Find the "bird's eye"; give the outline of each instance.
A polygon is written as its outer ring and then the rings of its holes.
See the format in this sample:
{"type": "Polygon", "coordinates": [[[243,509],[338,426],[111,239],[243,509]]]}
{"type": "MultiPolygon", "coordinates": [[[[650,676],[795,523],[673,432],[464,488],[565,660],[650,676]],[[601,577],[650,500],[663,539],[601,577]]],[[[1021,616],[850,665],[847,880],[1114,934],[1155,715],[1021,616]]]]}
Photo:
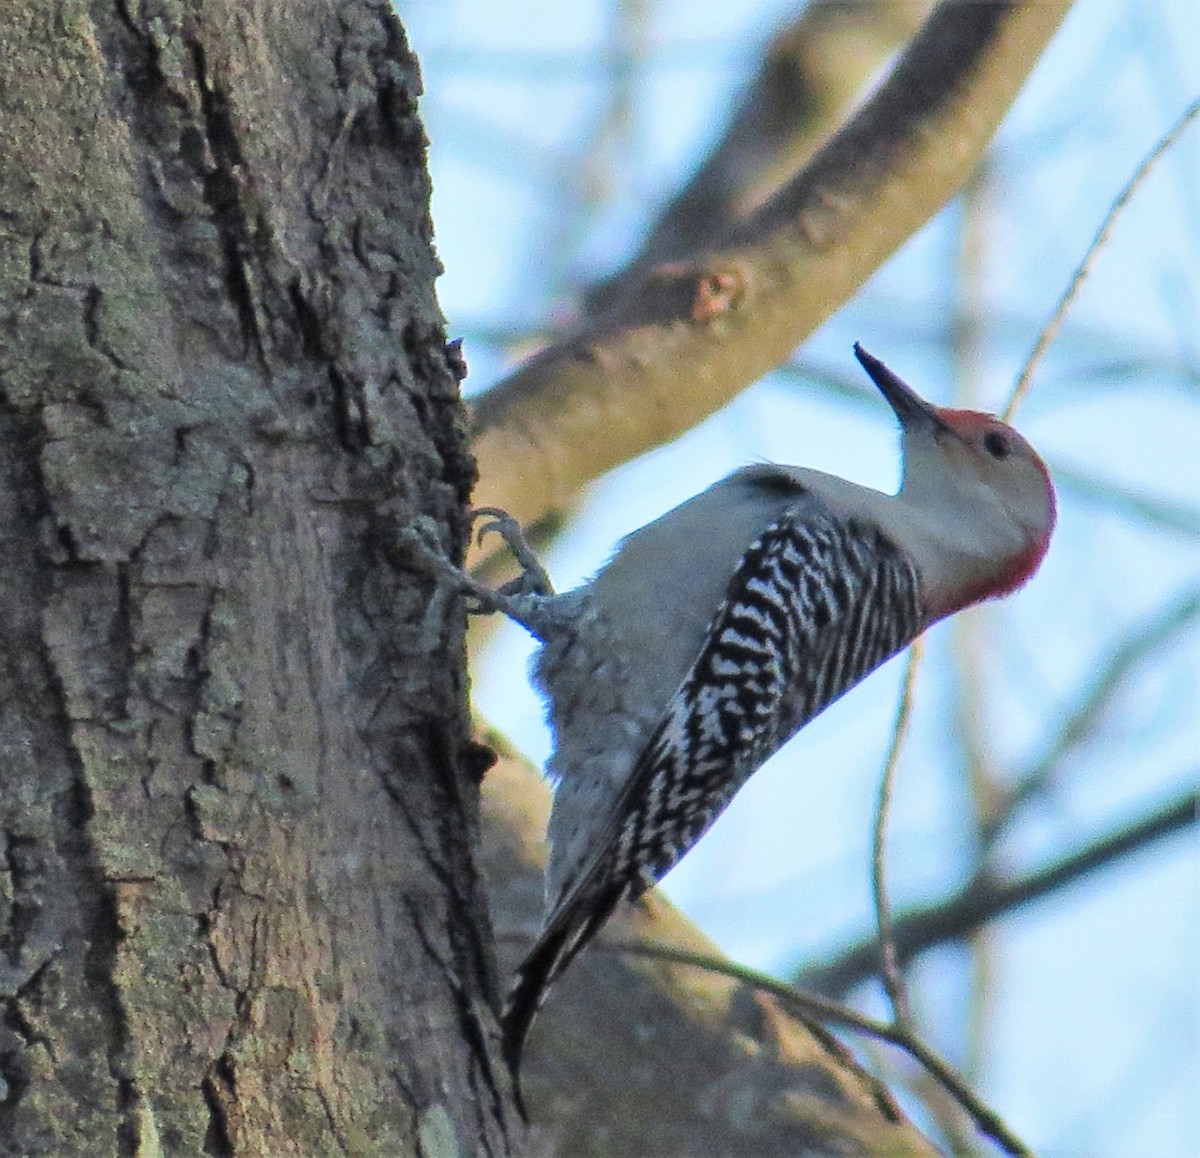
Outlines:
{"type": "Polygon", "coordinates": [[[1009,441],[1002,433],[995,431],[990,431],[983,440],[984,449],[994,458],[998,460],[1006,458],[1011,453],[1011,447],[1009,441]]]}

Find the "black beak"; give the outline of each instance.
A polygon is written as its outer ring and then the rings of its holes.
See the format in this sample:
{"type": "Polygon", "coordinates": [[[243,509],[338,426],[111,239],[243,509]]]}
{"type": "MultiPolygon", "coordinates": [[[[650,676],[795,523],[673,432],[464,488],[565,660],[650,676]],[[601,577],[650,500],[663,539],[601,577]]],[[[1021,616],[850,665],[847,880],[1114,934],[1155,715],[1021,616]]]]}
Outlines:
{"type": "Polygon", "coordinates": [[[949,429],[934,407],[923,399],[881,361],[869,353],[855,342],[854,351],[856,357],[893,410],[905,430],[923,426],[932,427],[935,431],[949,429]]]}

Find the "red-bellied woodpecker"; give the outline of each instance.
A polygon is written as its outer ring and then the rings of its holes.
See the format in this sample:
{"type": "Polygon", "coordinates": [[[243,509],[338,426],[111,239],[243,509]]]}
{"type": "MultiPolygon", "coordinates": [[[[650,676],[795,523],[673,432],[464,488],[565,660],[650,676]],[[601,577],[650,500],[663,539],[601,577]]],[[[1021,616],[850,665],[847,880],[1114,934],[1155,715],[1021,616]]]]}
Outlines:
{"type": "Polygon", "coordinates": [[[525,577],[496,592],[456,575],[457,583],[487,610],[500,610],[524,625],[544,643],[534,663],[534,677],[547,697],[555,745],[547,770],[558,781],[549,827],[550,857],[546,875],[547,915],[541,934],[520,968],[504,1017],[506,1057],[516,1074],[525,1037],[548,988],[624,898],[635,898],[665,874],[704,833],[754,771],[811,719],[933,623],[971,604],[1011,592],[1031,576],[1046,552],[1055,519],[1055,496],[1045,465],[1019,433],[989,414],[930,406],[879,361],[856,345],[855,354],[900,420],[904,466],[901,490],[893,497],[811,469],[759,464],[735,472],[625,539],[609,562],[588,584],[556,596],[507,515],[486,510],[525,568],[525,577]]]}

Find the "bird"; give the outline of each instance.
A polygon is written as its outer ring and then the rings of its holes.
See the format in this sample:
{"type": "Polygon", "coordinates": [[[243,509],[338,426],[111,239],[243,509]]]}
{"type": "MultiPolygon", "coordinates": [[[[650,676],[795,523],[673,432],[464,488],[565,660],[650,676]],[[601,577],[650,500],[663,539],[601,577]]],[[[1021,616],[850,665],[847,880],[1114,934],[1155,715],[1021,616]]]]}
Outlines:
{"type": "Polygon", "coordinates": [[[554,745],[546,770],[557,785],[547,834],[546,913],[541,932],[519,967],[502,1018],[503,1054],[518,1084],[525,1038],[550,987],[624,900],[634,900],[664,876],[703,835],[757,768],[823,710],[934,623],[970,605],[1011,593],[1031,578],[1047,552],[1056,519],[1055,491],[1043,460],[1016,430],[991,414],[930,405],[886,365],[855,343],[854,354],[900,422],[903,469],[900,490],[892,496],[810,468],[763,463],[743,467],[624,539],[593,579],[558,595],[513,518],[493,507],[476,511],[505,541],[523,568],[519,578],[495,591],[457,571],[455,581],[479,611],[503,612],[541,641],[531,672],[546,701],[554,745]]]}

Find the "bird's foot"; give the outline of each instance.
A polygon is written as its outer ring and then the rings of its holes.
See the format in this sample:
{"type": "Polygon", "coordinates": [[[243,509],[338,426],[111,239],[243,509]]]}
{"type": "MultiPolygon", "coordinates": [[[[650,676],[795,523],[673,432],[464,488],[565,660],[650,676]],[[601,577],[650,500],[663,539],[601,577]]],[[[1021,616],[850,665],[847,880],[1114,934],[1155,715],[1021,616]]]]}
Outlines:
{"type": "Polygon", "coordinates": [[[433,576],[441,591],[450,591],[468,600],[468,612],[472,614],[502,613],[537,633],[534,623],[538,622],[539,608],[554,594],[549,578],[524,539],[518,523],[505,512],[492,508],[480,508],[473,514],[473,521],[481,515],[494,520],[480,529],[480,536],[492,530],[500,534],[522,567],[522,575],[496,590],[475,579],[452,562],[441,540],[441,527],[427,516],[419,516],[399,533],[398,546],[415,567],[433,576]]]}
{"type": "Polygon", "coordinates": [[[523,574],[499,587],[499,593],[511,596],[529,595],[542,596],[551,596],[555,593],[549,576],[526,539],[519,522],[503,509],[491,507],[480,507],[473,511],[472,520],[489,519],[476,531],[476,543],[481,544],[487,533],[494,533],[499,535],[521,568],[523,574]]]}

